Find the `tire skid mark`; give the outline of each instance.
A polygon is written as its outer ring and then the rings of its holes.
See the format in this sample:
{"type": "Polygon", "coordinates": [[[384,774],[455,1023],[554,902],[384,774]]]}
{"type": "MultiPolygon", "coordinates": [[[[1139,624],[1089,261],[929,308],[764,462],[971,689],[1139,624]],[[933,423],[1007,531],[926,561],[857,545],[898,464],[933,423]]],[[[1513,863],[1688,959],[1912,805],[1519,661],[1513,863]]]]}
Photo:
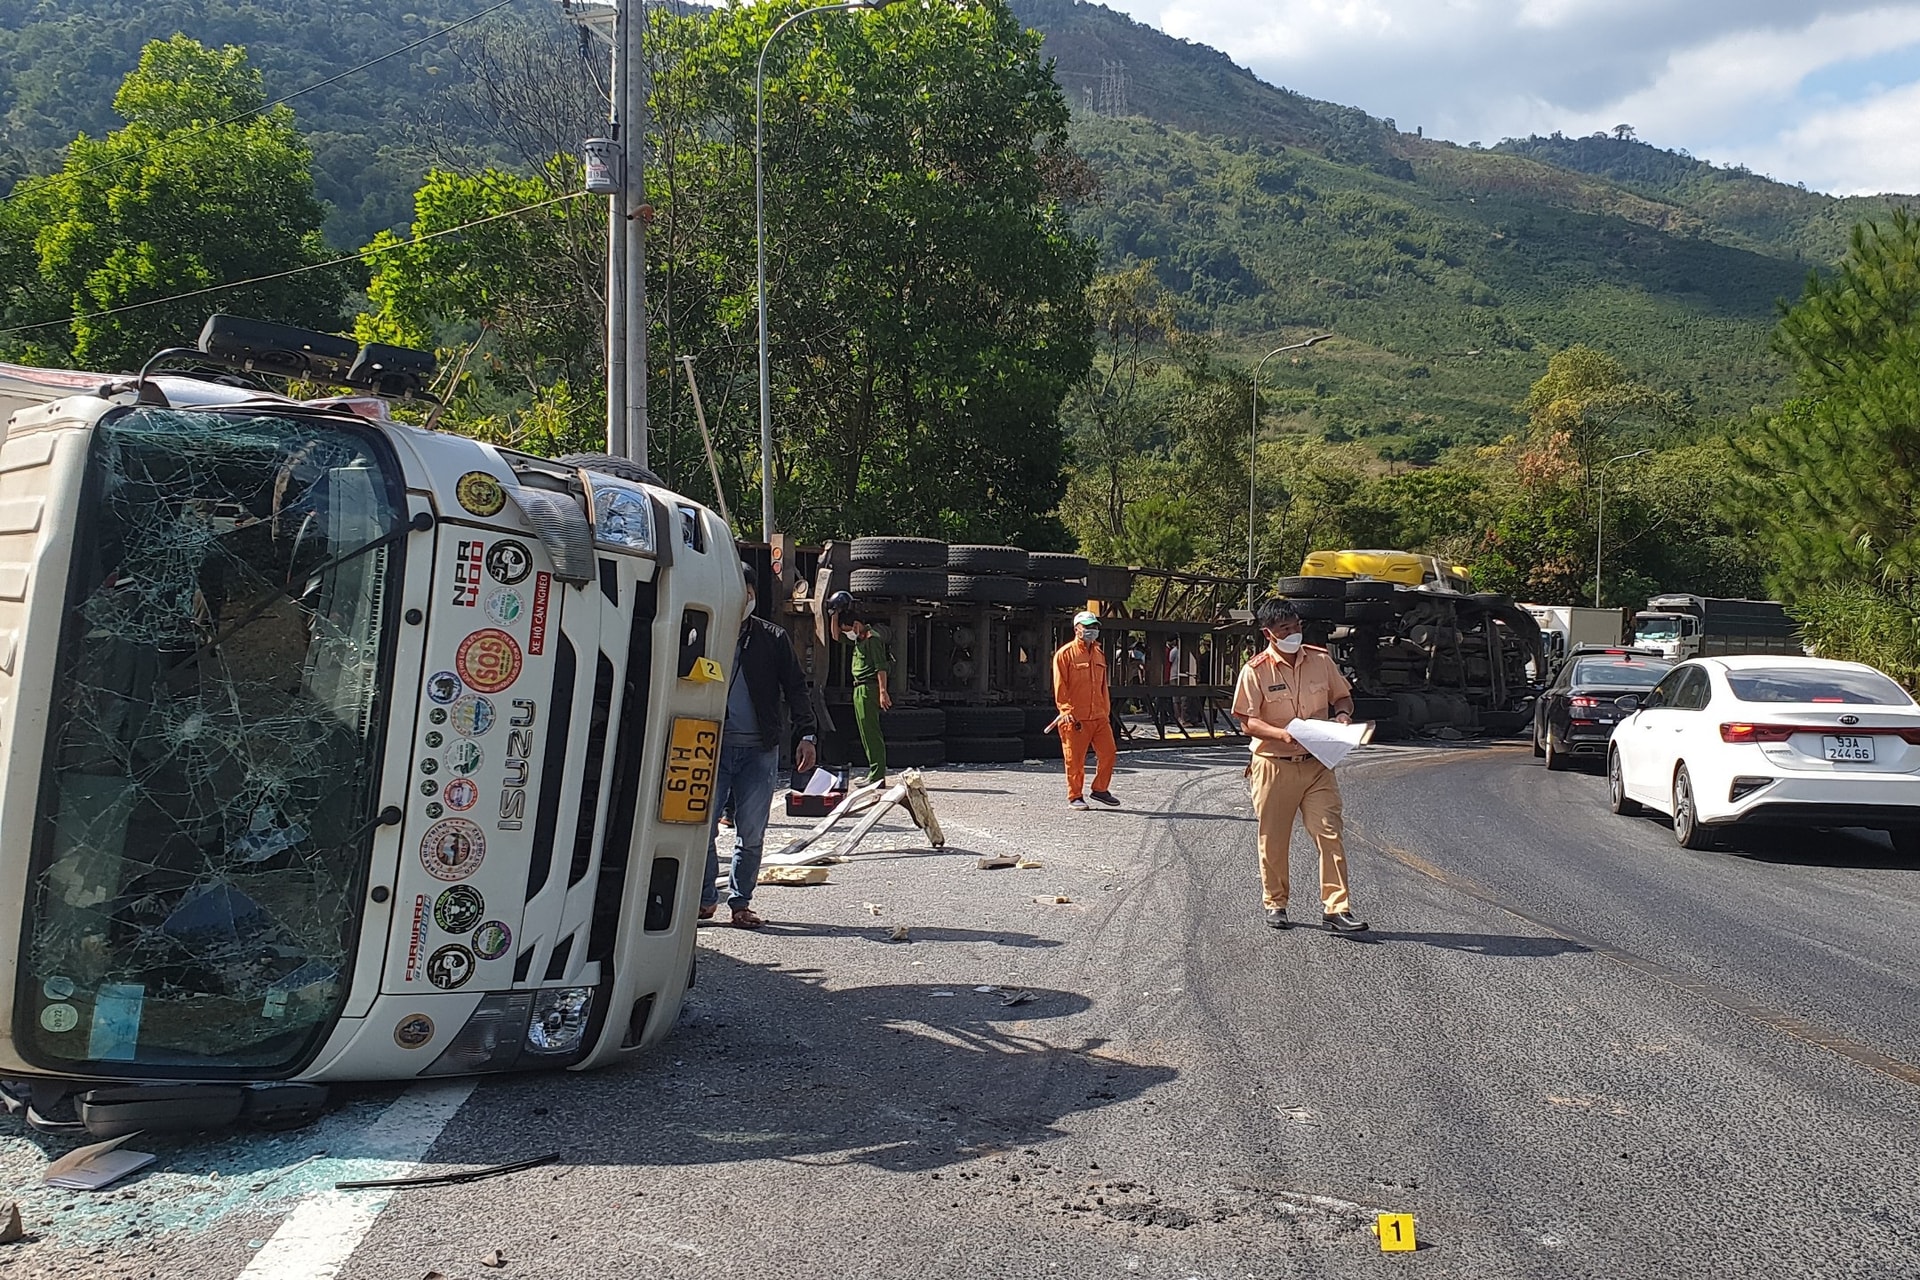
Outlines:
{"type": "MultiPolygon", "coordinates": [[[[1473,880],[1437,866],[1409,850],[1368,837],[1348,823],[1347,835],[1432,881],[1470,897],[1563,940],[1582,947],[1625,968],[1743,1016],[1803,1044],[1826,1050],[1859,1066],[1909,1086],[1920,1088],[1920,1067],[1722,986],[1531,914],[1473,880]]],[[[1446,762],[1446,752],[1433,752],[1418,760],[1404,760],[1407,765],[1446,762]]]]}

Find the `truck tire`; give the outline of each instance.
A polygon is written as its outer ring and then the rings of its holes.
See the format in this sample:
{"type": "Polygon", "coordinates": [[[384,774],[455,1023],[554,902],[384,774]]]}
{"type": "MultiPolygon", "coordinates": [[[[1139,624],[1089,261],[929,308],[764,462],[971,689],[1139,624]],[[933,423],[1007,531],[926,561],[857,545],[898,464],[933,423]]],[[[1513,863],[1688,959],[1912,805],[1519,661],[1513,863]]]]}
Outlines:
{"type": "Polygon", "coordinates": [[[1008,737],[1020,735],[1025,729],[1027,708],[1012,706],[954,706],[946,709],[946,731],[951,737],[966,738],[1008,737]]]}
{"type": "Polygon", "coordinates": [[[1347,605],[1344,599],[1328,598],[1292,598],[1289,602],[1303,621],[1338,622],[1345,620],[1347,605]]]}
{"type": "Polygon", "coordinates": [[[875,537],[853,538],[849,552],[851,564],[856,567],[891,568],[942,568],[946,565],[947,545],[939,540],[908,537],[875,537]]]}
{"type": "Polygon", "coordinates": [[[1346,581],[1342,579],[1310,576],[1282,577],[1275,583],[1275,594],[1293,600],[1320,599],[1345,599],[1346,581]]]}
{"type": "Polygon", "coordinates": [[[950,601],[1005,604],[1025,604],[1030,584],[1023,578],[997,575],[950,572],[946,576],[945,598],[950,601]]]}
{"type": "Polygon", "coordinates": [[[901,598],[921,600],[943,600],[947,597],[948,579],[944,570],[895,568],[859,568],[849,574],[849,588],[856,598],[901,598]]]}
{"type": "Polygon", "coordinates": [[[1396,595],[1396,587],[1394,583],[1368,580],[1351,580],[1346,583],[1345,598],[1350,601],[1367,600],[1393,600],[1396,595]]]}
{"type": "Polygon", "coordinates": [[[1022,707],[1023,715],[1023,732],[1030,735],[1037,734],[1044,734],[1047,727],[1057,716],[1057,708],[1052,705],[1022,707]]]}
{"type": "Polygon", "coordinates": [[[1024,751],[1024,758],[1031,760],[1046,760],[1058,758],[1062,755],[1059,740],[1055,735],[1044,733],[1030,733],[1022,735],[1021,740],[1024,751]]]}
{"type": "Polygon", "coordinates": [[[1028,556],[1028,574],[1037,579],[1085,579],[1089,571],[1089,562],[1086,557],[1076,554],[1037,552],[1030,552],[1028,556]]]}
{"type": "Polygon", "coordinates": [[[890,748],[894,742],[941,737],[945,730],[947,717],[941,708],[905,707],[881,711],[881,731],[890,748]]]}
{"type": "Polygon", "coordinates": [[[1393,621],[1398,614],[1393,601],[1368,599],[1348,599],[1344,604],[1344,620],[1350,624],[1384,623],[1393,621]]]}
{"type": "Polygon", "coordinates": [[[561,464],[595,472],[636,483],[665,487],[664,483],[656,473],[631,459],[602,453],[571,453],[558,456],[555,461],[561,464]]]}
{"type": "Polygon", "coordinates": [[[945,764],[948,758],[945,743],[938,739],[905,740],[896,744],[890,740],[887,745],[888,769],[910,767],[932,767],[945,764]]]}
{"type": "Polygon", "coordinates": [[[1389,720],[1398,718],[1400,710],[1399,705],[1392,697],[1357,695],[1354,699],[1354,718],[1358,720],[1371,721],[1389,720]]]}
{"type": "Polygon", "coordinates": [[[1001,574],[1024,575],[1028,572],[1029,554],[1020,547],[955,544],[948,546],[946,564],[949,570],[965,574],[984,575],[1001,574]]]}
{"type": "Polygon", "coordinates": [[[1018,736],[1005,737],[966,737],[948,738],[945,743],[947,761],[957,763],[1017,763],[1026,758],[1024,740],[1018,736]]]}
{"type": "Polygon", "coordinates": [[[1034,581],[1028,584],[1027,604],[1044,609],[1084,609],[1089,598],[1088,587],[1084,584],[1060,581],[1034,581]]]}

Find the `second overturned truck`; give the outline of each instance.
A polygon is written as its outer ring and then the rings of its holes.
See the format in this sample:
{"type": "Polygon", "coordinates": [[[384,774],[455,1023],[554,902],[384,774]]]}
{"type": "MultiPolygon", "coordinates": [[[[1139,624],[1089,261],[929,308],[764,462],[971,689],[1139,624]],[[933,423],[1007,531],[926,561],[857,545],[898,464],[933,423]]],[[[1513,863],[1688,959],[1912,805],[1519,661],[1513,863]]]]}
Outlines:
{"type": "Polygon", "coordinates": [[[1280,579],[1276,593],[1291,600],[1307,625],[1309,642],[1325,644],[1354,680],[1357,717],[1378,722],[1380,736],[1496,734],[1514,733],[1528,722],[1536,689],[1535,674],[1545,669],[1541,629],[1536,618],[1506,595],[1463,591],[1464,571],[1429,557],[1394,551],[1325,551],[1307,557],[1302,576],[1280,579]]]}

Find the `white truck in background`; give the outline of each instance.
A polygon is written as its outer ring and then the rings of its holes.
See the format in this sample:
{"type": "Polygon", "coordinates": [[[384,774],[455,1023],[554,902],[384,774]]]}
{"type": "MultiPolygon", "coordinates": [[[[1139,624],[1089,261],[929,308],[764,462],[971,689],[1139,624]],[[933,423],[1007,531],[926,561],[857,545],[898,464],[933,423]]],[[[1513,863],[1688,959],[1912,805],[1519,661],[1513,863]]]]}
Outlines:
{"type": "Polygon", "coordinates": [[[1576,606],[1556,606],[1537,604],[1521,604],[1522,608],[1537,621],[1541,629],[1546,670],[1534,674],[1537,679],[1545,680],[1577,645],[1616,645],[1621,644],[1624,620],[1622,610],[1576,606]]]}
{"type": "Polygon", "coordinates": [[[1787,614],[1783,605],[1775,601],[1711,598],[1681,593],[1650,597],[1646,609],[1635,613],[1633,621],[1633,645],[1676,662],[1692,657],[1764,653],[1804,654],[1797,623],[1787,614]]]}

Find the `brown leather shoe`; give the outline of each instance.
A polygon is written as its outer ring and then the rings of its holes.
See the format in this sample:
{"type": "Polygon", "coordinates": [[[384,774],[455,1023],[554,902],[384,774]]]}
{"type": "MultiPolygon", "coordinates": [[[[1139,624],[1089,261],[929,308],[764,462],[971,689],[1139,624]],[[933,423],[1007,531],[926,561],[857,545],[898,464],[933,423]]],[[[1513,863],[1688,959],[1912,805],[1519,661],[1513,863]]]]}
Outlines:
{"type": "Polygon", "coordinates": [[[765,921],[748,907],[732,908],[730,923],[732,927],[744,929],[758,929],[764,925],[765,921]]]}

